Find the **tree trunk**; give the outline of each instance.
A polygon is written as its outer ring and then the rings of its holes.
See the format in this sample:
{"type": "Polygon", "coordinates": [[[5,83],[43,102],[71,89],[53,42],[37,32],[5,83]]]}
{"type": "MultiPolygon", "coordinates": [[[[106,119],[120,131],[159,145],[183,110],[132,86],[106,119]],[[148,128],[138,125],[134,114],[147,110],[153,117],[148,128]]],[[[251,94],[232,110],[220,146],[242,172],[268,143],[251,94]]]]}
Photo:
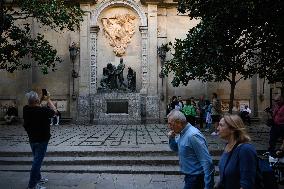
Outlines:
{"type": "Polygon", "coordinates": [[[229,107],[229,111],[230,115],[232,113],[234,98],[234,92],[236,84],[236,72],[233,72],[232,75],[232,80],[230,82],[231,87],[230,96],[229,107]]]}

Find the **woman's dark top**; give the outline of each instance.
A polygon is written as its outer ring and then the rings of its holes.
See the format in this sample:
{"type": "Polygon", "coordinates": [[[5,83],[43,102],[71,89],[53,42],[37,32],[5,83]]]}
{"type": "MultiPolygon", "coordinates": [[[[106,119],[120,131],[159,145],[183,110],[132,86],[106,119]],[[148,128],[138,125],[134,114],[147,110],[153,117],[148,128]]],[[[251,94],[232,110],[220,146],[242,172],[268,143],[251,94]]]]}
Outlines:
{"type": "Polygon", "coordinates": [[[236,147],[233,151],[229,152],[223,152],[219,163],[220,177],[220,182],[223,182],[225,189],[240,189],[241,187],[244,189],[250,189],[254,188],[254,185],[256,173],[257,157],[255,148],[251,144],[245,143],[236,147]],[[225,164],[227,160],[230,153],[233,153],[229,161],[226,166],[225,170],[224,171],[225,164]],[[224,174],[224,179],[223,177],[224,174]]]}
{"type": "Polygon", "coordinates": [[[55,112],[51,109],[47,107],[33,106],[29,106],[27,105],[23,107],[23,113],[24,125],[23,125],[28,135],[30,143],[41,142],[48,142],[50,138],[50,118],[54,116],[55,112]]]}

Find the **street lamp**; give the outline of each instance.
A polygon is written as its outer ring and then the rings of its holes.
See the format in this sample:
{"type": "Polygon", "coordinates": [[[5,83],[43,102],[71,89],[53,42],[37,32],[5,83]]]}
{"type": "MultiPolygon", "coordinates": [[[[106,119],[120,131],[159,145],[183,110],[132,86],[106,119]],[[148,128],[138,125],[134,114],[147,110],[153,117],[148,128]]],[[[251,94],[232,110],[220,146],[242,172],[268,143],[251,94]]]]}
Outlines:
{"type": "MultiPolygon", "coordinates": [[[[165,75],[163,71],[163,67],[166,60],[166,54],[170,49],[171,48],[167,45],[172,45],[170,44],[163,44],[157,48],[157,52],[159,57],[160,57],[161,65],[161,73],[160,71],[159,76],[162,80],[162,90],[163,88],[163,81],[165,77],[165,75]]],[[[162,92],[161,97],[162,102],[164,99],[164,93],[162,92]]]]}
{"type": "Polygon", "coordinates": [[[79,77],[79,75],[75,70],[74,64],[75,66],[75,60],[79,52],[79,48],[77,47],[75,42],[73,42],[69,47],[70,58],[72,63],[72,70],[71,74],[72,78],[72,86],[73,84],[72,93],[72,99],[75,100],[76,100],[75,87],[75,83],[74,79],[79,77]]]}

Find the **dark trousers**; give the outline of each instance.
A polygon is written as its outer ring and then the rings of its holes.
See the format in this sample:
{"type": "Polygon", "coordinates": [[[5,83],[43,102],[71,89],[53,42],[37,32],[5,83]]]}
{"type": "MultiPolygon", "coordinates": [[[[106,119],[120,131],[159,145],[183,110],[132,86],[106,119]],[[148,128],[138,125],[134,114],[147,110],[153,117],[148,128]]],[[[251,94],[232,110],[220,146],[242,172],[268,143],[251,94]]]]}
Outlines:
{"type": "Polygon", "coordinates": [[[269,145],[269,149],[268,149],[271,154],[274,154],[275,152],[275,150],[276,144],[279,138],[284,136],[284,125],[273,125],[271,128],[270,132],[269,145]]]}
{"type": "Polygon", "coordinates": [[[40,170],[41,168],[42,162],[44,158],[47,148],[48,142],[42,142],[38,143],[30,143],[31,149],[32,149],[33,159],[32,166],[30,174],[30,178],[28,187],[31,188],[35,187],[37,183],[38,183],[41,178],[40,170]]]}
{"type": "Polygon", "coordinates": [[[199,123],[200,129],[203,128],[204,119],[205,113],[203,112],[201,112],[199,118],[199,123]]]}
{"type": "Polygon", "coordinates": [[[184,180],[185,182],[184,189],[203,189],[205,185],[204,182],[204,174],[199,174],[201,175],[185,175],[184,180]]]}

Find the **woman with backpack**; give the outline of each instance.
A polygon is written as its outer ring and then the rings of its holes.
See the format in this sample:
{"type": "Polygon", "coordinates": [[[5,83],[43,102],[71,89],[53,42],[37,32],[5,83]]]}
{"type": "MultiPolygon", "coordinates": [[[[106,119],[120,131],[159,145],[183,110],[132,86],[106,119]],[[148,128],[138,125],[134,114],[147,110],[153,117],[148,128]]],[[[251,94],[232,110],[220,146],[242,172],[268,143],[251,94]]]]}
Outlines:
{"type": "Polygon", "coordinates": [[[225,115],[220,121],[217,129],[219,133],[219,137],[223,139],[227,142],[223,153],[220,159],[219,165],[220,177],[220,181],[217,185],[216,189],[255,189],[255,183],[257,167],[257,156],[256,151],[253,145],[249,143],[251,139],[250,138],[245,129],[244,124],[240,117],[237,115],[225,115]]]}

